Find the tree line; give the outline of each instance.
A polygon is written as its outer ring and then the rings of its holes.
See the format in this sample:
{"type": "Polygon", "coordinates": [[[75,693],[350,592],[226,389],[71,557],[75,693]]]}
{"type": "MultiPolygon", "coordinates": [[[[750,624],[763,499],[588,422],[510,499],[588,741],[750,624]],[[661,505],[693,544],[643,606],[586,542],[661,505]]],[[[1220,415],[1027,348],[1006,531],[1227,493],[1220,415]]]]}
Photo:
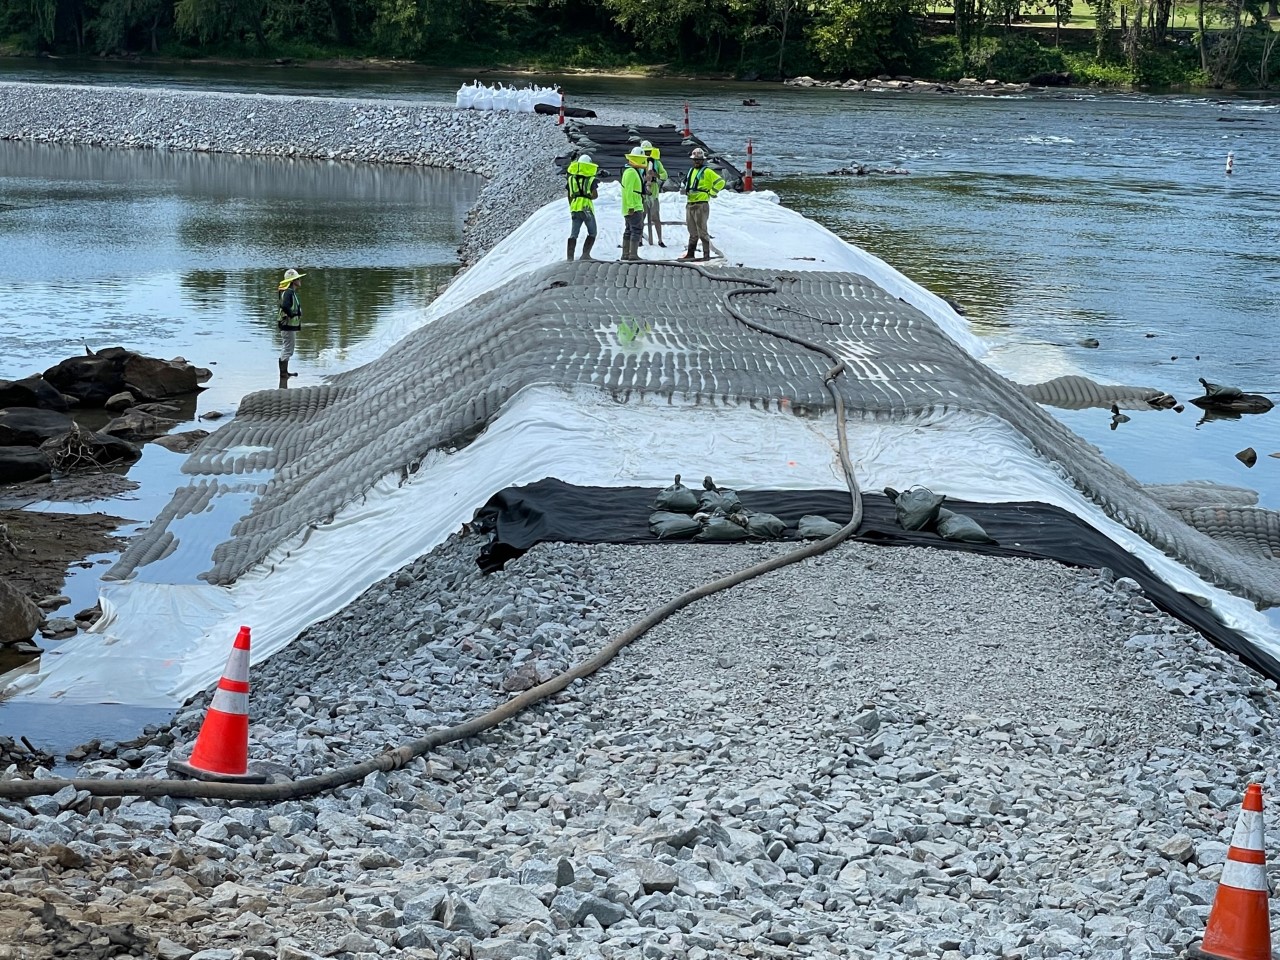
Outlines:
{"type": "Polygon", "coordinates": [[[1267,85],[1280,55],[1266,16],[1277,15],[1276,0],[1185,0],[1196,11],[1195,45],[1174,34],[1175,0],[1088,0],[1092,29],[1073,29],[1073,0],[946,0],[932,9],[927,0],[557,0],[0,0],[0,43],[12,51],[96,55],[216,55],[311,58],[348,55],[406,59],[437,65],[499,65],[605,68],[652,62],[770,80],[803,73],[848,77],[909,74],[947,80],[966,75],[1018,81],[1046,71],[1073,72],[1086,81],[1267,85]],[[1033,11],[1043,26],[1035,31],[1015,29],[1033,11]]]}

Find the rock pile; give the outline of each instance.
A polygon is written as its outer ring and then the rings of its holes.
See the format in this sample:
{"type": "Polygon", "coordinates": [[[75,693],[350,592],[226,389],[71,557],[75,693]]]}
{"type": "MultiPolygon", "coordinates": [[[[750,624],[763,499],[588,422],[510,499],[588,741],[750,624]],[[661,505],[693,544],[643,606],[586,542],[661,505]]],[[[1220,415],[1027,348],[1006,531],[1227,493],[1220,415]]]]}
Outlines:
{"type": "Polygon", "coordinates": [[[908,77],[890,78],[886,76],[862,80],[822,81],[806,76],[787,79],[784,84],[795,87],[835,89],[859,92],[871,92],[892,91],[922,93],[1012,94],[1024,93],[1033,87],[1027,83],[1004,83],[994,80],[978,80],[974,78],[963,78],[953,83],[919,80],[908,77]]]}
{"type": "MultiPolygon", "coordinates": [[[[698,604],[654,629],[599,674],[499,729],[326,796],[265,807],[94,799],[73,790],[0,807],[0,913],[30,957],[51,956],[59,934],[176,960],[351,958],[544,958],[913,957],[1172,957],[1202,931],[1244,784],[1254,779],[1274,790],[1276,690],[1155,609],[1133,582],[1045,563],[915,549],[850,545],[698,604]]],[[[682,589],[784,550],[780,544],[633,547],[540,545],[487,578],[474,565],[481,538],[461,535],[370,589],[362,599],[253,670],[251,753],[302,775],[336,767],[484,709],[598,648],[607,636],[682,589]]],[[[165,729],[90,757],[82,772],[96,776],[159,775],[168,757],[189,752],[206,700],[202,696],[165,729]]]]}

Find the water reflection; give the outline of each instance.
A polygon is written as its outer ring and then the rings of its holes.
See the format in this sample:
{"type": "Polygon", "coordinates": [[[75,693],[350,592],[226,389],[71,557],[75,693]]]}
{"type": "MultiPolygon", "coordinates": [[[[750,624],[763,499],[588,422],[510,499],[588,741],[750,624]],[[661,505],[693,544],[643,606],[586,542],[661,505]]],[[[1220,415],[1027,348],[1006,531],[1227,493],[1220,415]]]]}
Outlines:
{"type": "Polygon", "coordinates": [[[141,194],[177,193],[190,198],[205,198],[340,203],[348,200],[420,204],[441,209],[466,211],[483,181],[477,175],[399,164],[374,164],[343,161],[143,149],[131,150],[7,141],[0,150],[0,177],[69,182],[82,191],[80,196],[92,196],[96,185],[110,183],[129,184],[141,194]]]}
{"type": "Polygon", "coordinates": [[[9,206],[0,213],[0,281],[10,322],[0,333],[0,377],[17,377],[46,368],[84,349],[116,345],[167,357],[179,355],[215,371],[200,408],[228,410],[246,391],[277,385],[276,286],[283,269],[293,266],[309,274],[304,290],[305,318],[297,349],[305,381],[340,366],[348,351],[391,315],[423,308],[453,273],[463,220],[483,181],[477,176],[403,166],[0,142],[0,195],[9,206]]]}

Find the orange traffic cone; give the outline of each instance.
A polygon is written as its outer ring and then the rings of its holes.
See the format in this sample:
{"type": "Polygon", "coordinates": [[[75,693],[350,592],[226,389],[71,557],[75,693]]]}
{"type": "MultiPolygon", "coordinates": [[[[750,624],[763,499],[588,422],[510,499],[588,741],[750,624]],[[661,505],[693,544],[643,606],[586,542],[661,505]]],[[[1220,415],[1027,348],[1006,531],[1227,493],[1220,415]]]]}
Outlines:
{"type": "Polygon", "coordinates": [[[1192,957],[1214,960],[1272,960],[1264,839],[1262,794],[1260,785],[1250,784],[1247,789],[1201,945],[1189,951],[1192,957]]]}
{"type": "Polygon", "coordinates": [[[264,782],[266,776],[248,773],[248,717],[250,628],[242,625],[188,761],[170,760],[169,771],[208,781],[258,783],[264,782]]]}

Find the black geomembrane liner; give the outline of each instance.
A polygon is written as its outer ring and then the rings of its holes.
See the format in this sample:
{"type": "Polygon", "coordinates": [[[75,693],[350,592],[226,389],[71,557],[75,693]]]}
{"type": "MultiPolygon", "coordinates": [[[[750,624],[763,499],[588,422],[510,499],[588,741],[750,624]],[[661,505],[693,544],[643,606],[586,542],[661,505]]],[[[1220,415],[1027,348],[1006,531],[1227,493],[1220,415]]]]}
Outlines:
{"type": "MultiPolygon", "coordinates": [[[[893,503],[882,493],[863,494],[864,519],[853,540],[889,546],[922,546],[1000,556],[1046,559],[1084,568],[1109,568],[1118,577],[1129,577],[1140,584],[1149,600],[1267,677],[1280,683],[1280,662],[1223,623],[1213,613],[1162,581],[1141,561],[1076,516],[1060,508],[1035,502],[981,503],[947,499],[944,507],[976,519],[997,544],[975,544],[947,541],[928,531],[907,531],[896,524],[893,503]]],[[[477,561],[488,572],[540,542],[639,544],[698,544],[698,540],[658,540],[647,529],[658,487],[581,487],[548,478],[526,486],[511,487],[493,496],[478,514],[495,525],[494,541],[477,561]]],[[[746,508],[773,514],[788,524],[788,539],[795,539],[795,526],[804,514],[817,514],[844,525],[851,516],[849,493],[841,490],[813,491],[752,490],[738,492],[746,508]]],[[[701,483],[686,484],[697,493],[701,483]]]]}

